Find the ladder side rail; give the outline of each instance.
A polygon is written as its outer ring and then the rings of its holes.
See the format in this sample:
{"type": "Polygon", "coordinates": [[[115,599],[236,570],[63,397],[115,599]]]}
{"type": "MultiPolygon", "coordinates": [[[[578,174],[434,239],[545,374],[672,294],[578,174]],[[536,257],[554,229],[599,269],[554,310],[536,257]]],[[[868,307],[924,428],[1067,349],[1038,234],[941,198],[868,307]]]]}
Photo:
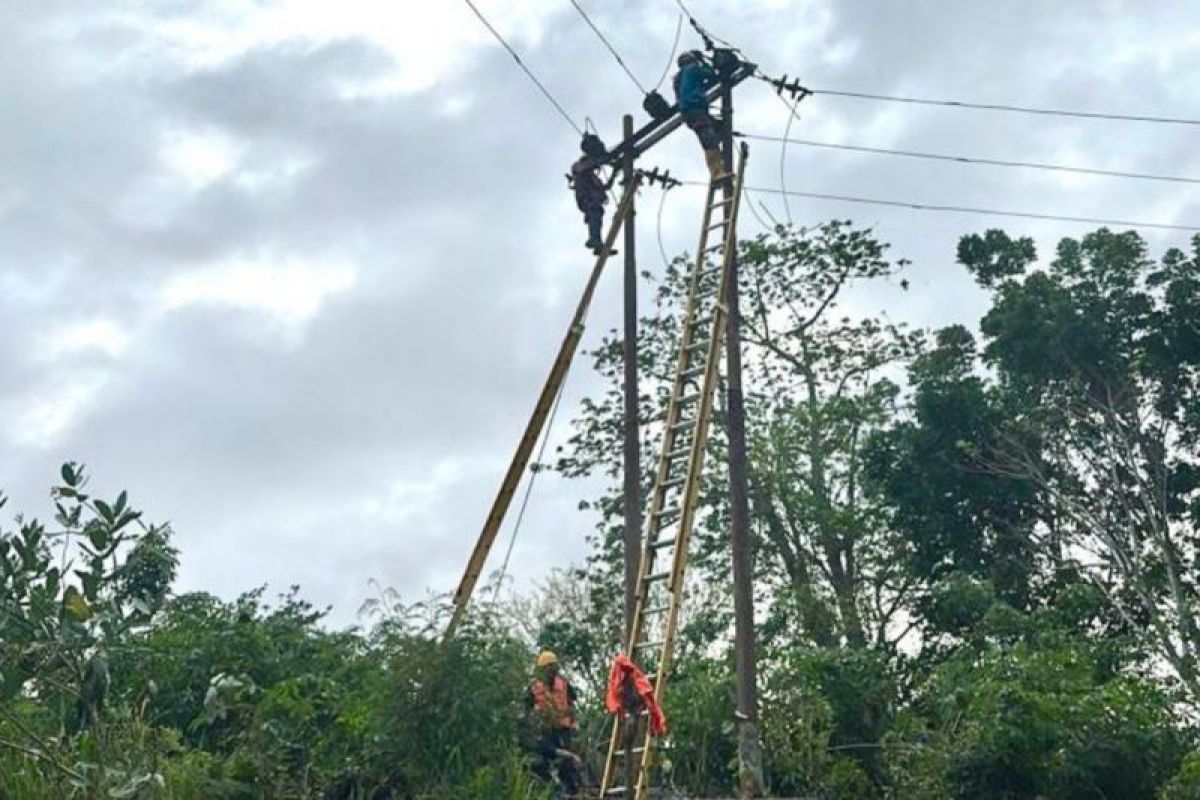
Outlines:
{"type": "Polygon", "coordinates": [[[564,381],[584,330],[584,322],[599,280],[617,237],[628,216],[634,194],[640,182],[640,174],[626,188],[605,240],[603,252],[598,256],[564,339],[491,508],[453,597],[454,609],[445,636],[451,638],[464,618],[469,602],[509,506],[526,468],[554,401],[564,381]]]}
{"type": "MultiPolygon", "coordinates": [[[[656,701],[662,702],[670,666],[683,591],[683,577],[686,567],[695,511],[712,413],[727,311],[724,304],[737,244],[736,226],[744,179],[745,156],[744,152],[739,165],[728,224],[725,230],[720,287],[716,297],[705,375],[689,461],[671,575],[671,593],[665,632],[658,662],[654,691],[656,701]]],[[[649,773],[653,758],[654,735],[647,729],[643,745],[642,755],[634,798],[644,800],[648,789],[649,773]]]]}
{"type": "MultiPolygon", "coordinates": [[[[665,675],[669,668],[674,634],[677,626],[680,600],[683,592],[682,578],[686,567],[691,536],[694,530],[695,516],[715,398],[715,387],[720,369],[720,359],[724,344],[723,335],[727,320],[727,310],[724,300],[732,270],[731,265],[736,252],[736,225],[741,195],[742,170],[739,169],[728,229],[724,240],[721,276],[714,309],[711,337],[707,354],[702,393],[691,450],[689,455],[685,493],[682,503],[671,581],[672,594],[667,623],[668,634],[659,663],[660,675],[665,675]]],[[[656,681],[655,692],[656,698],[661,698],[661,688],[666,681],[656,681]]]]}
{"type": "MultiPolygon", "coordinates": [[[[624,651],[632,657],[645,626],[644,614],[646,605],[646,579],[651,572],[655,553],[654,544],[657,540],[658,520],[663,507],[664,493],[661,487],[669,479],[670,463],[668,453],[672,451],[675,435],[673,426],[679,421],[679,400],[683,383],[682,375],[687,365],[687,348],[692,342],[692,324],[699,304],[698,291],[698,275],[703,266],[711,219],[714,190],[710,186],[702,223],[696,260],[690,282],[688,306],[684,316],[683,329],[672,389],[668,403],[664,434],[649,511],[646,518],[642,552],[639,564],[634,612],[624,651]]],[[[621,746],[621,722],[619,716],[614,722],[601,783],[601,797],[609,789],[616,772],[617,753],[621,746]]]]}
{"type": "MultiPolygon", "coordinates": [[[[698,282],[696,278],[703,263],[703,256],[707,245],[712,208],[712,202],[706,202],[698,254],[690,281],[688,305],[683,318],[683,329],[665,421],[665,425],[649,512],[645,525],[642,556],[639,567],[639,588],[650,573],[656,552],[654,547],[659,529],[658,521],[664,500],[663,484],[669,479],[670,465],[669,453],[673,451],[676,437],[675,426],[680,420],[680,399],[684,383],[683,375],[688,365],[688,347],[692,344],[694,335],[692,323],[699,309],[698,282]]],[[[632,654],[632,649],[639,639],[640,625],[636,624],[631,627],[626,643],[626,652],[632,654]]],[[[634,618],[636,622],[640,620],[645,598],[639,589],[634,618]]],[[[713,197],[710,188],[709,201],[713,197]]]]}

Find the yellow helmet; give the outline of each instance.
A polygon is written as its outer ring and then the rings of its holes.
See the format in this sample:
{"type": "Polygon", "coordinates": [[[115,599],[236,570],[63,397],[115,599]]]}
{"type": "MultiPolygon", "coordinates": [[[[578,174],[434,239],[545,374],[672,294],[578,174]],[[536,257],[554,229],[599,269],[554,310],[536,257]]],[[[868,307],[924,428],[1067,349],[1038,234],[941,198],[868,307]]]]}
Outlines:
{"type": "Polygon", "coordinates": [[[536,661],[536,667],[541,668],[549,665],[558,663],[558,659],[555,653],[546,649],[538,655],[536,661]]]}

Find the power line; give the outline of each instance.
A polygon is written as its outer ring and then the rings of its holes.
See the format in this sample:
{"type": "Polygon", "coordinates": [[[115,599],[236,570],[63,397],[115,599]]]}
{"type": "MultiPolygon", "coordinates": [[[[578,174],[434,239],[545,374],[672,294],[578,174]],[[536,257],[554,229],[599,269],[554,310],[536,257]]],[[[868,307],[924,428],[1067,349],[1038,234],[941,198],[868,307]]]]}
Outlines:
{"type": "Polygon", "coordinates": [[[596,26],[577,0],[570,0],[572,5],[609,51],[626,74],[639,90],[644,95],[648,93],[646,89],[628,67],[623,59],[620,55],[600,30],[596,26]]]}
{"type": "MultiPolygon", "coordinates": [[[[793,191],[788,191],[787,196],[903,208],[921,211],[950,212],[1031,219],[1152,229],[1173,230],[1192,232],[1200,231],[1200,225],[1185,225],[1142,222],[1113,219],[1047,214],[951,205],[930,204],[846,195],[793,191]]],[[[780,189],[745,187],[752,191],[773,194],[782,194],[780,189]]],[[[708,186],[708,181],[682,180],[681,184],[695,186],[708,186]]]]}
{"type": "Polygon", "coordinates": [[[813,94],[845,97],[858,99],[913,104],[945,106],[962,108],[1021,113],[1035,115],[1155,123],[1191,125],[1200,125],[1200,119],[1145,115],[1137,115],[1101,112],[1093,112],[1047,108],[933,99],[828,89],[809,88],[813,94]]]}
{"type": "Polygon", "coordinates": [[[675,60],[675,56],[677,52],[681,35],[683,21],[685,16],[681,10],[677,20],[677,24],[671,51],[662,74],[654,87],[655,92],[665,81],[675,60]]]}
{"type": "Polygon", "coordinates": [[[484,16],[471,0],[464,0],[479,19],[498,41],[509,53],[524,72],[573,129],[582,137],[583,131],[580,127],[537,77],[525,64],[517,53],[484,16]]]}
{"type": "Polygon", "coordinates": [[[1110,170],[1041,163],[960,156],[920,151],[870,147],[792,138],[771,136],[758,134],[735,132],[735,135],[748,139],[821,148],[963,163],[993,166],[1027,168],[1070,173],[1193,184],[1200,184],[1200,178],[1110,170]]]}
{"type": "Polygon", "coordinates": [[[787,193],[786,176],[786,162],[787,146],[789,142],[789,135],[793,122],[800,120],[797,109],[802,97],[798,95],[790,107],[781,95],[776,95],[789,110],[790,114],[785,127],[783,137],[783,143],[780,149],[780,184],[786,216],[789,225],[793,222],[787,193]]]}
{"type": "Polygon", "coordinates": [[[680,9],[687,17],[689,22],[702,38],[714,40],[719,43],[731,49],[736,49],[731,43],[713,34],[697,21],[685,4],[680,0],[676,0],[676,3],[680,9]]]}
{"type": "Polygon", "coordinates": [[[512,535],[509,541],[497,578],[492,600],[494,606],[498,600],[517,540],[521,531],[522,524],[545,453],[564,392],[565,380],[560,385],[551,410],[539,450],[530,473],[520,508],[514,524],[512,535]]]}

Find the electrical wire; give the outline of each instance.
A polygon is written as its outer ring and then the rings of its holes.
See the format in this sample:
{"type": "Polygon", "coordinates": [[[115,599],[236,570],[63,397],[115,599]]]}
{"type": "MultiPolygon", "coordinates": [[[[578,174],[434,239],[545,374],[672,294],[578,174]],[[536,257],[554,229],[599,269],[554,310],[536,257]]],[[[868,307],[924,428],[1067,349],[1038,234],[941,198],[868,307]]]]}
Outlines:
{"type": "Polygon", "coordinates": [[[558,101],[522,60],[516,52],[492,25],[471,0],[464,0],[478,18],[513,58],[518,65],[559,113],[581,137],[584,132],[558,101]]]}
{"type": "Polygon", "coordinates": [[[736,49],[731,43],[713,34],[697,21],[685,4],[680,0],[676,0],[676,3],[682,12],[687,16],[690,23],[701,35],[722,44],[731,49],[736,49]]]}
{"type": "Polygon", "coordinates": [[[577,0],[570,0],[572,5],[609,51],[625,73],[636,86],[643,95],[648,93],[646,89],[628,67],[623,59],[604,35],[593,22],[589,16],[577,0]]]}
{"type": "MultiPolygon", "coordinates": [[[[788,191],[788,196],[904,208],[921,211],[950,212],[1090,224],[1122,226],[1133,228],[1172,230],[1191,232],[1200,231],[1200,225],[1189,225],[1143,222],[1113,219],[1047,214],[951,205],[929,204],[856,196],[796,191],[788,191]]],[[[681,180],[683,185],[708,187],[709,181],[681,180]]],[[[746,187],[751,190],[762,193],[779,194],[780,190],[761,187],[746,187]]]]}
{"type": "Polygon", "coordinates": [[[663,263],[664,271],[669,271],[670,263],[665,248],[663,238],[663,216],[667,194],[669,193],[671,186],[663,189],[661,196],[657,215],[656,234],[658,247],[663,263]]]}
{"type": "MultiPolygon", "coordinates": [[[[536,467],[531,470],[529,478],[519,511],[514,524],[513,531],[498,574],[492,600],[493,606],[497,603],[515,545],[519,536],[522,524],[539,471],[536,467]]],[[[566,382],[565,377],[561,383],[549,416],[538,453],[533,463],[535,465],[541,464],[552,432],[554,423],[564,392],[566,382]]]]}
{"type": "Polygon", "coordinates": [[[747,205],[752,214],[762,227],[763,229],[768,231],[773,230],[774,226],[770,225],[764,220],[759,211],[755,209],[753,200],[750,197],[747,191],[747,205]]]}
{"type": "Polygon", "coordinates": [[[843,144],[803,139],[788,138],[787,133],[782,137],[736,132],[735,135],[754,140],[783,143],[785,148],[789,144],[867,153],[992,166],[1023,168],[1109,177],[1125,178],[1192,184],[1200,184],[1200,178],[1099,169],[1042,163],[959,156],[921,151],[914,151],[843,144]]]}
{"type": "MultiPolygon", "coordinates": [[[[793,103],[789,108],[790,114],[784,130],[783,141],[780,151],[780,186],[784,203],[785,213],[789,225],[792,224],[792,217],[788,198],[786,180],[786,154],[789,141],[788,137],[793,123],[800,118],[796,112],[803,95],[798,95],[793,103]]],[[[783,101],[786,107],[787,102],[783,101]]],[[[781,100],[781,96],[777,95],[781,100]]]]}
{"type": "Polygon", "coordinates": [[[837,96],[858,99],[900,103],[943,106],[970,109],[1009,112],[1036,115],[1167,124],[1200,125],[1200,119],[1147,115],[1138,115],[1102,112],[1096,112],[972,102],[952,100],[942,100],[829,89],[809,88],[810,92],[817,95],[837,96]]]}
{"type": "Polygon", "coordinates": [[[677,25],[670,54],[667,61],[662,74],[654,87],[653,91],[657,91],[665,81],[669,74],[677,53],[681,35],[683,21],[685,16],[681,10],[677,20],[677,25]]]}

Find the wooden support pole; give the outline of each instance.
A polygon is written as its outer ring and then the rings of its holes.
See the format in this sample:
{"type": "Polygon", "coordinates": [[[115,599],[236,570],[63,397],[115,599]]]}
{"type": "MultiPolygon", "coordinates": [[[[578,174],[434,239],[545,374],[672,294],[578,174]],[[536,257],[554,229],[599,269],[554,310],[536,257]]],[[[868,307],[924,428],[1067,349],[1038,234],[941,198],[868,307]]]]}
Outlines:
{"type": "MultiPolygon", "coordinates": [[[[624,338],[623,349],[624,371],[624,417],[623,422],[624,460],[623,500],[624,522],[624,601],[625,639],[629,638],[635,607],[641,546],[640,441],[637,356],[638,352],[637,279],[635,214],[635,200],[631,195],[624,224],[624,338]]],[[[634,186],[635,153],[628,148],[622,162],[625,186],[634,186]]],[[[623,119],[623,137],[627,142],[633,135],[633,116],[625,115],[623,119]]]]}
{"type": "MultiPolygon", "coordinates": [[[[727,292],[726,355],[727,365],[727,421],[731,540],[734,588],[735,634],[735,651],[739,798],[761,797],[763,790],[761,752],[757,723],[757,680],[755,659],[752,556],[749,529],[747,459],[741,353],[738,279],[739,263],[735,253],[731,261],[727,292]]],[[[732,85],[725,81],[721,97],[722,103],[723,162],[726,173],[732,174],[734,161],[732,85]]],[[[733,183],[732,176],[725,181],[725,198],[732,201],[733,183]]],[[[732,211],[732,202],[725,204],[727,225],[732,211]]]]}
{"type": "Polygon", "coordinates": [[[635,175],[634,180],[627,185],[604,242],[604,248],[597,257],[567,332],[510,464],[453,597],[453,612],[445,634],[446,639],[452,638],[465,616],[470,600],[518,485],[527,467],[537,440],[541,434],[555,399],[564,381],[584,330],[587,313],[610,251],[626,218],[640,179],[635,175]]]}

